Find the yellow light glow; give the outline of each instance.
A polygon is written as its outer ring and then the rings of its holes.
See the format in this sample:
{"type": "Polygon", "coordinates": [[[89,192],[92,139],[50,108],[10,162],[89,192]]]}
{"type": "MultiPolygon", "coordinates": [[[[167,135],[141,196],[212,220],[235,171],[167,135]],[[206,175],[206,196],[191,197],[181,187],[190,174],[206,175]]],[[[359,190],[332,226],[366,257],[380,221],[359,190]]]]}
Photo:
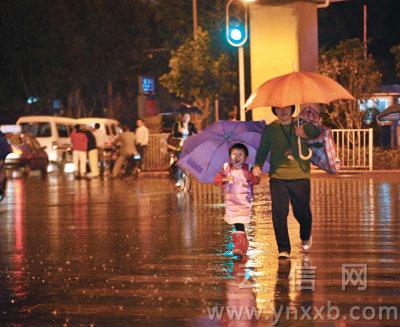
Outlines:
{"type": "Polygon", "coordinates": [[[14,154],[19,156],[22,155],[23,151],[20,149],[13,147],[13,152],[14,154]]]}

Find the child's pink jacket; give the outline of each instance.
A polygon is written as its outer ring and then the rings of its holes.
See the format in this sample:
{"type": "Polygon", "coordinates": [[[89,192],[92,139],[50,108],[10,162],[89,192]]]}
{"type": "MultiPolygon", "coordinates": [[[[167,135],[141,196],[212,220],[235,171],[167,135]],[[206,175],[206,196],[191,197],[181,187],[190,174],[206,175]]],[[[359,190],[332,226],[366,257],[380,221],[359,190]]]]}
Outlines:
{"type": "Polygon", "coordinates": [[[214,184],[221,185],[224,191],[225,199],[225,215],[224,220],[229,224],[233,224],[237,223],[248,224],[250,221],[253,192],[253,185],[260,183],[260,178],[252,175],[248,164],[244,164],[241,169],[235,169],[230,163],[225,163],[222,170],[214,179],[214,184]],[[234,180],[232,184],[221,181],[229,175],[232,175],[234,180]]]}

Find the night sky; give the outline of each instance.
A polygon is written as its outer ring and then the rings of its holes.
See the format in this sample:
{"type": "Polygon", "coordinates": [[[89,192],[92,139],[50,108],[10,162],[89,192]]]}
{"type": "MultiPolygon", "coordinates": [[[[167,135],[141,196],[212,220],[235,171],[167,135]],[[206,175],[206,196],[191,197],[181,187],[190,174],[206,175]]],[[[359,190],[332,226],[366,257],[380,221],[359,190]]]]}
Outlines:
{"type": "Polygon", "coordinates": [[[369,45],[368,47],[369,53],[373,55],[379,69],[383,74],[383,78],[382,83],[387,84],[400,83],[399,79],[396,77],[394,55],[389,51],[393,46],[400,45],[400,0],[350,0],[350,1],[331,4],[328,8],[319,10],[319,47],[329,48],[341,41],[350,38],[356,38],[363,39],[363,5],[367,4],[367,26],[369,45]]]}

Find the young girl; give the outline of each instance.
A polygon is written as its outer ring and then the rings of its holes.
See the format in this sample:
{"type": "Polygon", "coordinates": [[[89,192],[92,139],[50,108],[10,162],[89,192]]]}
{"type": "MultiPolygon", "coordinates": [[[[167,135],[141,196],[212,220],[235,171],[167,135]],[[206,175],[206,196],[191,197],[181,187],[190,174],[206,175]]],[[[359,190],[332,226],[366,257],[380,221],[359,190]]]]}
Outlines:
{"type": "Polygon", "coordinates": [[[247,147],[239,142],[230,147],[229,152],[230,162],[224,164],[223,168],[219,174],[215,177],[214,183],[223,187],[225,198],[225,215],[224,220],[229,224],[234,225],[235,229],[232,235],[234,244],[233,255],[244,256],[248,249],[248,242],[245,227],[250,221],[252,199],[253,195],[253,185],[258,184],[261,178],[252,175],[249,165],[245,163],[249,153],[247,147]]]}

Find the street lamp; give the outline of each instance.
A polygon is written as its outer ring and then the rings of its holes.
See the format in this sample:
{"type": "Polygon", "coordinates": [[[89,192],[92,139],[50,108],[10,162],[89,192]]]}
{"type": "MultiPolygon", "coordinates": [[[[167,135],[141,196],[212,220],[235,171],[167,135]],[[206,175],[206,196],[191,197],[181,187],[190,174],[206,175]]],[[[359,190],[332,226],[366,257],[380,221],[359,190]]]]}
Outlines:
{"type": "Polygon", "coordinates": [[[244,66],[244,54],[243,45],[247,42],[248,36],[248,21],[247,2],[252,2],[255,0],[229,0],[226,6],[226,37],[229,44],[238,48],[239,79],[239,92],[240,114],[240,120],[245,121],[245,89],[244,66]]]}

